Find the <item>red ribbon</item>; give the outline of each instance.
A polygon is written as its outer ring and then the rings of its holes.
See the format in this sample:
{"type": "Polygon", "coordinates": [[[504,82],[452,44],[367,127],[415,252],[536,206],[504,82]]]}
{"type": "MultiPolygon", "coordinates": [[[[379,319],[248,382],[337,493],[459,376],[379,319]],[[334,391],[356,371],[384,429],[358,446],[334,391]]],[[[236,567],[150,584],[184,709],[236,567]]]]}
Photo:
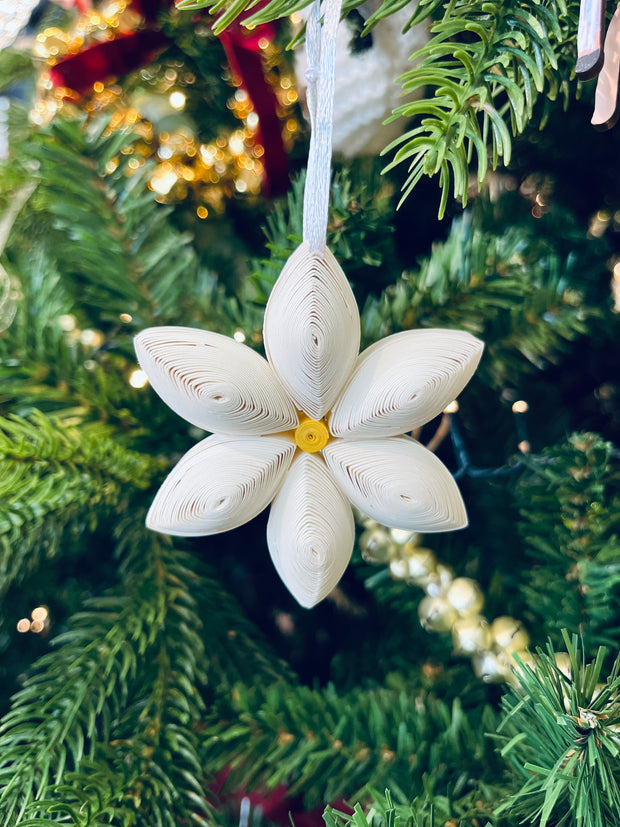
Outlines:
{"type": "MultiPolygon", "coordinates": [[[[274,91],[266,81],[260,54],[260,43],[265,40],[272,41],[276,32],[276,25],[272,23],[262,25],[249,32],[235,21],[220,37],[232,71],[248,94],[258,118],[257,140],[265,149],[262,161],[264,170],[263,193],[270,197],[286,192],[289,184],[289,167],[282,137],[281,125],[277,116],[277,99],[274,91]]],[[[76,54],[62,59],[50,70],[50,79],[55,86],[69,88],[81,96],[91,90],[94,83],[120,77],[151,61],[159,49],[165,46],[166,36],[156,28],[157,14],[163,6],[169,5],[169,0],[132,0],[131,7],[142,16],[148,27],[131,34],[121,35],[111,40],[91,46],[76,54]]]]}

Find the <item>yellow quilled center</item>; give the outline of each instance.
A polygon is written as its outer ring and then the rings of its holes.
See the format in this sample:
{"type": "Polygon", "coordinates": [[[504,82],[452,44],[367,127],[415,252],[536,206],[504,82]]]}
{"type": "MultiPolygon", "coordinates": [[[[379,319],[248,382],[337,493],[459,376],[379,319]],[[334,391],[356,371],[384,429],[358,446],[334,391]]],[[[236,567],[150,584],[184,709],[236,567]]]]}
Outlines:
{"type": "Polygon", "coordinates": [[[317,452],[325,448],[328,443],[330,436],[328,428],[324,421],[316,421],[305,417],[300,423],[294,433],[294,439],[297,446],[302,450],[311,453],[317,452]]]}

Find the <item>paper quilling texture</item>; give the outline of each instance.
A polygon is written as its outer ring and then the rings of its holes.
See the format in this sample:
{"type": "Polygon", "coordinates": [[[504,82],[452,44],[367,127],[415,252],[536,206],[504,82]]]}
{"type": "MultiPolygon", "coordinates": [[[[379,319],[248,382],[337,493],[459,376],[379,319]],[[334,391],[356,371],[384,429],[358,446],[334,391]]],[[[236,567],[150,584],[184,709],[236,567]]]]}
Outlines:
{"type": "Polygon", "coordinates": [[[267,361],[246,346],[218,334],[180,327],[149,328],[134,340],[139,361],[156,392],[180,417],[214,434],[191,448],[169,475],[156,496],[147,517],[147,525],[156,531],[183,536],[211,535],[238,527],[272,504],[267,531],[269,550],[279,575],[300,604],[309,608],[324,598],[338,583],[351,557],[355,534],[350,502],[383,525],[426,533],[463,528],[467,523],[465,508],[455,480],[434,454],[404,434],[432,419],[463,389],[477,367],[484,344],[462,331],[429,329],[401,332],[379,341],[358,356],[360,337],[359,311],[346,277],[330,251],[311,255],[305,242],[290,257],[272,292],[265,312],[264,338],[267,361]]]}

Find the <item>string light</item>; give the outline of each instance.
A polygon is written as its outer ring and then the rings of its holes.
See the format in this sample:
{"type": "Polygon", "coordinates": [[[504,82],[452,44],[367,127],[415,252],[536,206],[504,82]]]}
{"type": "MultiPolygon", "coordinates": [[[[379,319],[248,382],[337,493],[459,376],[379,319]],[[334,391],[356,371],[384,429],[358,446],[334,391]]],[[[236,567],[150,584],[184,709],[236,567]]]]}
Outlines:
{"type": "Polygon", "coordinates": [[[245,342],[246,338],[245,332],[241,329],[237,329],[234,333],[233,336],[234,340],[241,343],[245,342]]]}
{"type": "Polygon", "coordinates": [[[138,368],[133,370],[129,376],[129,383],[131,387],[138,389],[144,387],[148,384],[148,378],[146,373],[138,368]]]}
{"type": "Polygon", "coordinates": [[[184,93],[179,91],[175,91],[169,95],[169,100],[170,104],[173,108],[177,110],[181,110],[184,108],[186,101],[186,97],[184,93]]]}

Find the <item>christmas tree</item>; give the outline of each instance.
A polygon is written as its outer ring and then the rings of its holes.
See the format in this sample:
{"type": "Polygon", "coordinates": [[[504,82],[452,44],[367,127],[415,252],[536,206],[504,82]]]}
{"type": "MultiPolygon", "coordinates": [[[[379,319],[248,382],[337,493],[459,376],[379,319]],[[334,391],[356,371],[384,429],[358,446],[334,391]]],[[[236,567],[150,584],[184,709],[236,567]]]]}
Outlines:
{"type": "MultiPolygon", "coordinates": [[[[4,827],[236,825],[479,827],[612,827],[620,824],[620,628],[619,453],[620,163],[618,159],[616,19],[591,1],[500,2],[345,2],[336,42],[333,159],[327,242],[360,307],[361,348],[409,330],[425,339],[439,328],[484,344],[484,356],[464,390],[409,431],[425,458],[422,486],[441,459],[468,510],[468,526],[458,531],[416,531],[355,509],[354,551],[342,578],[314,608],[304,608],[283,584],[268,510],[228,531],[184,538],[146,527],[146,515],[173,468],[182,483],[190,473],[183,460],[212,430],[170,410],[140,349],[141,331],[166,326],[208,331],[246,353],[256,383],[264,365],[263,317],[277,278],[305,236],[303,209],[313,76],[305,41],[310,5],[304,0],[211,0],[0,3],[0,672],[0,822],[4,827]]],[[[196,486],[218,492],[214,466],[205,464],[196,486]]],[[[330,459],[303,449],[325,476],[330,459]]]]}

